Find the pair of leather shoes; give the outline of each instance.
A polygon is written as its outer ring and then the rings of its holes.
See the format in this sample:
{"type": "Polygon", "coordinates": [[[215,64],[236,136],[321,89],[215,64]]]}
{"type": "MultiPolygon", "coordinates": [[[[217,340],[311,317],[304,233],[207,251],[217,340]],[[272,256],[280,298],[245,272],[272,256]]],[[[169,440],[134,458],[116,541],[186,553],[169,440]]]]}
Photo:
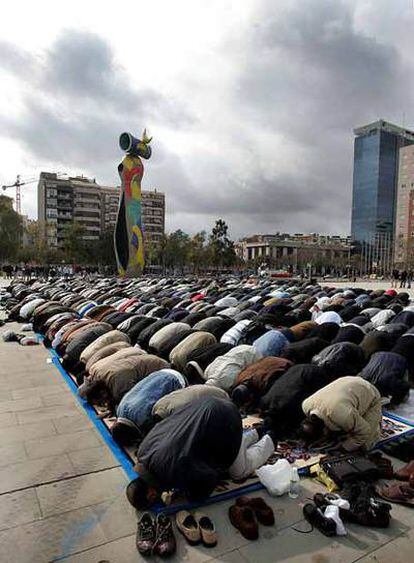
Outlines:
{"type": "Polygon", "coordinates": [[[170,557],[176,552],[176,543],[171,520],[168,516],[160,513],[154,520],[150,513],[145,512],[138,522],[136,537],[136,544],[138,552],[143,556],[156,555],[163,557],[170,557]]]}
{"type": "Polygon", "coordinates": [[[217,545],[217,534],[213,521],[206,515],[197,511],[193,516],[190,512],[182,510],[178,512],[176,516],[176,525],[178,530],[185,538],[190,545],[197,545],[202,542],[205,547],[213,548],[217,545]]]}
{"type": "Polygon", "coordinates": [[[231,506],[229,509],[229,517],[232,524],[246,539],[255,540],[259,538],[258,522],[266,526],[274,525],[275,522],[273,510],[269,507],[261,497],[257,497],[251,498],[243,496],[236,499],[236,504],[231,506]]]}

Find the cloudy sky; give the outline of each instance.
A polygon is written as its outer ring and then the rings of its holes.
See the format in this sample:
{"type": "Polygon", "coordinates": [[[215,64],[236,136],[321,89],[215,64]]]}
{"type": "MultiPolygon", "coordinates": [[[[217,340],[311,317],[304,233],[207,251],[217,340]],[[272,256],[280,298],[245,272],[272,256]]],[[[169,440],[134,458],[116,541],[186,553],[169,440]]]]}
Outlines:
{"type": "MultiPolygon", "coordinates": [[[[118,147],[118,134],[125,130],[139,134],[145,126],[153,137],[153,158],[147,162],[143,187],[164,190],[167,198],[167,228],[194,231],[210,228],[216,217],[222,217],[229,223],[233,237],[260,232],[304,232],[347,233],[349,228],[352,178],[353,127],[382,118],[414,127],[414,15],[413,0],[210,0],[125,0],[121,3],[90,0],[64,2],[23,0],[2,6],[0,42],[0,184],[12,182],[18,172],[25,178],[36,177],[43,170],[89,175],[106,185],[117,184],[117,164],[123,156],[118,147]]],[[[23,211],[36,218],[36,184],[23,188],[23,211]]]]}

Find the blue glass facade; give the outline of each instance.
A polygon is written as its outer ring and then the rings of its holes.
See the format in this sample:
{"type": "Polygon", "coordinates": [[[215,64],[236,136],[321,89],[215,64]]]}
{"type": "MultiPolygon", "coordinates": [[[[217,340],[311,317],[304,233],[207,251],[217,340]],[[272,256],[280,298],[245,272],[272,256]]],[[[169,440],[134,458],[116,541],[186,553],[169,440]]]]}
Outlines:
{"type": "Polygon", "coordinates": [[[352,213],[351,234],[352,239],[356,241],[370,240],[371,233],[375,232],[375,227],[377,215],[377,200],[379,169],[380,137],[379,132],[368,135],[355,138],[354,149],[354,165],[353,188],[352,213]]]}
{"type": "Polygon", "coordinates": [[[354,147],[354,173],[352,199],[352,211],[351,236],[354,241],[371,243],[375,237],[377,233],[390,233],[386,236],[393,237],[398,168],[398,156],[400,148],[413,143],[402,135],[378,127],[356,137],[354,147]]]}
{"type": "Polygon", "coordinates": [[[355,138],[354,151],[354,166],[351,234],[353,241],[364,242],[371,242],[378,232],[389,233],[391,237],[394,229],[394,221],[398,167],[398,154],[401,147],[412,143],[404,137],[379,128],[355,138]]]}

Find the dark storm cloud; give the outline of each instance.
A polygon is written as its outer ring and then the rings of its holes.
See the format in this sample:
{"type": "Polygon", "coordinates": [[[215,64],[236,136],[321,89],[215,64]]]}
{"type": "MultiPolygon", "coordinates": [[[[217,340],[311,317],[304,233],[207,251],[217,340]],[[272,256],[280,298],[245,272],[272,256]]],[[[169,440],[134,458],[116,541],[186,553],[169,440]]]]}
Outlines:
{"type": "MultiPolygon", "coordinates": [[[[370,20],[369,35],[356,17],[356,2],[335,0],[258,0],[247,26],[239,26],[222,44],[213,46],[219,60],[225,62],[210,79],[198,82],[198,67],[189,59],[187,71],[176,76],[178,98],[173,100],[147,87],[144,75],[138,89],[132,87],[127,73],[120,67],[108,42],[94,34],[76,30],[63,31],[48,49],[37,59],[7,43],[0,43],[0,61],[9,72],[25,81],[22,87],[24,111],[18,118],[0,114],[0,134],[17,138],[37,160],[95,176],[103,182],[116,181],[117,135],[134,124],[146,123],[154,136],[153,155],[144,178],[144,187],[156,187],[166,192],[169,228],[183,227],[193,231],[209,227],[218,215],[228,220],[235,236],[256,232],[297,231],[348,232],[349,226],[352,178],[353,128],[381,118],[400,123],[403,109],[413,106],[412,62],[399,47],[398,32],[400,3],[373,2],[369,7],[376,20],[370,20]],[[157,127],[169,128],[173,134],[178,130],[184,139],[185,155],[163,142],[157,127]],[[232,77],[219,75],[221,67],[231,69],[232,77]],[[208,113],[211,99],[217,108],[213,116],[208,113]],[[205,147],[191,141],[205,137],[205,147]],[[385,27],[395,27],[384,36],[380,30],[385,27]],[[31,89],[26,86],[29,77],[31,89]]],[[[403,16],[406,30],[411,13],[403,16]]]]}
{"type": "Polygon", "coordinates": [[[412,94],[401,85],[411,80],[394,45],[385,45],[356,29],[351,4],[324,0],[299,1],[301,2],[261,2],[252,25],[252,31],[246,42],[244,62],[240,70],[238,87],[233,94],[241,115],[257,125],[258,130],[273,130],[300,149],[304,149],[308,158],[304,161],[297,157],[296,171],[306,178],[306,183],[300,186],[294,173],[288,178],[275,173],[273,178],[265,183],[258,181],[256,190],[238,200],[236,205],[239,211],[252,212],[258,207],[255,198],[263,196],[263,212],[273,207],[277,219],[286,223],[286,213],[297,228],[308,230],[315,224],[315,215],[319,218],[319,231],[348,231],[352,178],[352,128],[383,117],[399,121],[401,108],[412,94]],[[309,213],[298,224],[296,210],[308,209],[309,213]],[[329,206],[329,224],[324,214],[329,206]]]}
{"type": "Polygon", "coordinates": [[[143,83],[138,91],[131,87],[128,76],[115,60],[111,46],[100,36],[82,31],[68,30],[59,37],[47,53],[45,64],[45,70],[42,80],[42,86],[59,95],[65,99],[88,102],[92,102],[95,106],[100,105],[101,110],[109,109],[123,114],[142,113],[155,118],[161,114],[171,125],[190,121],[189,115],[156,91],[146,88],[143,83]]]}
{"type": "MultiPolygon", "coordinates": [[[[131,124],[165,122],[175,127],[191,123],[192,119],[179,103],[173,103],[159,93],[143,87],[136,91],[129,83],[127,75],[115,60],[109,44],[102,38],[91,33],[66,30],[56,41],[37,64],[31,55],[7,43],[1,43],[0,48],[8,69],[17,77],[21,76],[21,66],[24,62],[25,73],[31,75],[31,88],[23,95],[24,111],[19,118],[11,118],[5,113],[0,118],[3,133],[21,141],[30,153],[41,162],[56,162],[72,168],[83,167],[95,175],[107,176],[114,167],[117,151],[117,138],[121,131],[131,129],[131,124]]],[[[132,131],[138,135],[142,131],[132,131]]]]}
{"type": "Polygon", "coordinates": [[[202,186],[195,187],[189,181],[174,197],[174,207],[188,218],[195,213],[194,225],[198,224],[200,214],[212,218],[220,215],[235,223],[237,234],[282,230],[345,233],[349,231],[352,181],[353,128],[380,118],[401,121],[401,107],[410,105],[411,90],[400,86],[411,83],[410,73],[395,46],[367,35],[356,26],[352,4],[322,0],[274,2],[269,0],[258,4],[247,33],[229,38],[222,50],[240,66],[230,97],[232,110],[240,122],[250,126],[238,138],[228,131],[222,143],[222,155],[231,151],[226,142],[240,145],[240,163],[245,157],[244,147],[248,147],[251,156],[243,182],[237,182],[233,163],[215,162],[206,163],[202,186]],[[284,141],[290,145],[290,172],[272,165],[271,159],[267,170],[258,164],[261,156],[257,141],[262,134],[273,134],[283,139],[275,139],[274,159],[277,163],[284,141]]]}
{"type": "Polygon", "coordinates": [[[287,8],[281,15],[270,1],[262,3],[257,15],[257,24],[248,44],[246,64],[240,76],[240,98],[260,108],[257,117],[277,127],[281,127],[286,135],[292,135],[300,142],[309,142],[319,130],[332,134],[378,116],[378,112],[395,113],[395,104],[406,98],[406,92],[399,86],[404,75],[400,57],[395,47],[391,45],[382,45],[379,41],[356,30],[351,4],[326,0],[302,0],[298,2],[281,2],[287,8]]]}

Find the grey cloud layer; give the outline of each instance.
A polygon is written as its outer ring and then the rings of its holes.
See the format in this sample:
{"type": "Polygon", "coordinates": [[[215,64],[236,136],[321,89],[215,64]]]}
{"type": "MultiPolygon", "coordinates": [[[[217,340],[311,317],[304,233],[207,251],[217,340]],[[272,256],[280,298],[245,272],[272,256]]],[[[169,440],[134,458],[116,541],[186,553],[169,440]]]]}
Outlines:
{"type": "MultiPolygon", "coordinates": [[[[403,6],[399,0],[391,5],[373,2],[370,7],[380,29],[392,11],[395,32],[391,29],[386,38],[365,33],[357,18],[356,7],[352,2],[320,0],[257,1],[248,27],[234,31],[216,48],[217,61],[224,60],[233,71],[233,79],[217,75],[197,86],[197,68],[189,65],[186,76],[177,76],[177,95],[174,100],[146,87],[145,76],[138,90],[130,87],[128,74],[116,64],[110,44],[102,37],[76,30],[65,30],[42,56],[35,58],[10,44],[0,43],[0,61],[4,69],[21,80],[25,110],[18,119],[0,113],[0,134],[16,137],[39,162],[55,163],[59,167],[91,174],[104,182],[116,181],[117,156],[116,139],[121,130],[134,130],[137,125],[149,125],[155,138],[153,157],[147,165],[146,183],[166,191],[170,228],[181,227],[193,231],[209,227],[217,216],[223,216],[230,224],[234,235],[281,230],[296,231],[346,232],[349,226],[352,174],[352,128],[380,117],[400,122],[402,109],[412,104],[412,66],[398,49],[398,11],[403,6]],[[157,136],[158,127],[178,132],[187,139],[187,150],[184,155],[157,136]],[[212,120],[208,112],[213,97],[220,100],[212,120]],[[205,139],[205,147],[193,146],[191,140],[201,134],[205,139]],[[191,75],[191,88],[182,87],[191,75]]],[[[400,15],[406,25],[411,16],[405,12],[400,15]]]]}

